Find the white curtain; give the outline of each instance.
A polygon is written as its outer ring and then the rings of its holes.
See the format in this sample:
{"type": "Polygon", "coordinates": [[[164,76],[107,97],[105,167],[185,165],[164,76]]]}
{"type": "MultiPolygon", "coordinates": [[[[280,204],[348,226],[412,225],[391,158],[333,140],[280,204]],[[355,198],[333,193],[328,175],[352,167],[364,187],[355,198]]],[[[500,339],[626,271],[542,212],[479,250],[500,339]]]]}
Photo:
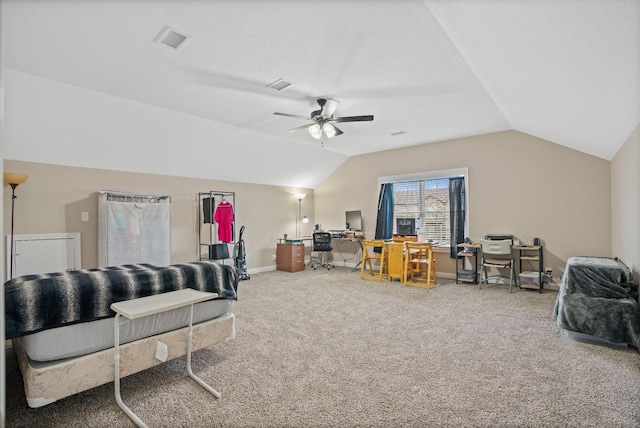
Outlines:
{"type": "Polygon", "coordinates": [[[170,242],[170,197],[147,196],[141,195],[124,195],[101,193],[99,199],[99,221],[100,225],[99,242],[99,260],[100,266],[112,266],[135,263],[148,263],[160,266],[165,266],[170,264],[171,247],[170,242]]]}

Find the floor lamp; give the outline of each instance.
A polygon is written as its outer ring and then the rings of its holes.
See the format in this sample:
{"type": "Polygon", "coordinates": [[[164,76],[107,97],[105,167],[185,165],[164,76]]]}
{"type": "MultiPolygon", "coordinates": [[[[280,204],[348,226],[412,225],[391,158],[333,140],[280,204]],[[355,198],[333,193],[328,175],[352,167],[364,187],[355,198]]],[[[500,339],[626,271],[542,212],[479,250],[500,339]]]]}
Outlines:
{"type": "Polygon", "coordinates": [[[10,254],[10,268],[9,279],[13,278],[14,250],[14,215],[15,199],[17,198],[15,195],[15,190],[18,185],[24,183],[28,179],[28,175],[13,173],[3,173],[3,179],[4,183],[10,185],[12,189],[11,214],[11,231],[10,254]]]}
{"type": "Polygon", "coordinates": [[[296,194],[296,199],[297,197],[299,203],[298,206],[298,213],[296,225],[296,237],[300,237],[300,233],[301,233],[300,229],[301,213],[301,200],[305,198],[306,194],[302,193],[298,193],[300,194],[296,194]]]}

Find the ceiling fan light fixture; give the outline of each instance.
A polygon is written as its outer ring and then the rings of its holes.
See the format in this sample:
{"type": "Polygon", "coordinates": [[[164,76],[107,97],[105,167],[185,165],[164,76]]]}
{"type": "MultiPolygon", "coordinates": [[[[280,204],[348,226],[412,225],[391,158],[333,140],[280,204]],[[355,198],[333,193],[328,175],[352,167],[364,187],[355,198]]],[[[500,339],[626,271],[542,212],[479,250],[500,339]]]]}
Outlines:
{"type": "Polygon", "coordinates": [[[314,124],[308,128],[309,132],[312,136],[312,137],[316,139],[320,139],[322,131],[320,125],[316,123],[317,124],[314,124]]]}
{"type": "Polygon", "coordinates": [[[335,136],[336,135],[336,131],[335,127],[331,124],[329,123],[325,123],[322,127],[323,132],[327,135],[328,138],[331,138],[335,136]]]}

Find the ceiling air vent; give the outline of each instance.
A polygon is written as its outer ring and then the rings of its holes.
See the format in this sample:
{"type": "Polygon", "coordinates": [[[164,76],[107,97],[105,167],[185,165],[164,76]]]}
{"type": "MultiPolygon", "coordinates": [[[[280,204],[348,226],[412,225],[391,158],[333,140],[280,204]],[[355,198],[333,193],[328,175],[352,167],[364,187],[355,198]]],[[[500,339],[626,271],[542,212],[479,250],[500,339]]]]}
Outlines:
{"type": "Polygon", "coordinates": [[[160,43],[167,46],[177,50],[184,46],[187,41],[192,37],[175,29],[165,25],[162,29],[154,39],[155,42],[160,43]]]}
{"type": "Polygon", "coordinates": [[[277,80],[267,85],[267,86],[276,90],[281,91],[290,87],[293,86],[294,83],[283,78],[281,78],[277,80]]]}

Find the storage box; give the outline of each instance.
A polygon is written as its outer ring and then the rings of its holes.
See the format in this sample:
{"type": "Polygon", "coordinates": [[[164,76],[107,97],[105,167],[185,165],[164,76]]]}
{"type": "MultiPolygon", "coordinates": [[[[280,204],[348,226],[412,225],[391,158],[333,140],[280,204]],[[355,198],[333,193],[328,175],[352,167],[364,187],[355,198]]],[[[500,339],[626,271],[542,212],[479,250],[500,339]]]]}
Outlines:
{"type": "Polygon", "coordinates": [[[458,270],[458,278],[461,279],[471,279],[475,280],[476,276],[476,272],[475,270],[471,270],[461,269],[462,270],[458,270]]]}
{"type": "Polygon", "coordinates": [[[540,277],[538,272],[534,272],[526,271],[519,274],[520,281],[520,285],[523,286],[534,286],[539,287],[540,283],[539,282],[540,277]]]}
{"type": "Polygon", "coordinates": [[[229,258],[229,254],[228,247],[226,243],[221,243],[217,244],[209,244],[209,260],[217,260],[229,258]]]}

